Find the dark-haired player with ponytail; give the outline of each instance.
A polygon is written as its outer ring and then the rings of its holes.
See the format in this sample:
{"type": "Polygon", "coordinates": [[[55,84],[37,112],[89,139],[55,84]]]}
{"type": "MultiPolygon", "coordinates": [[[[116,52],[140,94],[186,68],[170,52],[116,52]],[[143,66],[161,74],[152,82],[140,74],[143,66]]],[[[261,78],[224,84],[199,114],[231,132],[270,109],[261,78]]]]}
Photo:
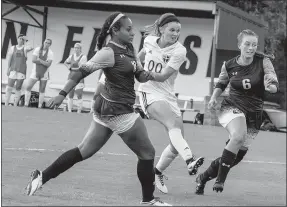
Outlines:
{"type": "Polygon", "coordinates": [[[257,34],[247,28],[238,35],[238,45],[241,54],[225,62],[222,67],[218,82],[208,105],[210,110],[217,110],[219,107],[216,100],[226,88],[229,83],[230,87],[229,95],[225,97],[217,114],[220,124],[229,132],[229,139],[221,157],[214,160],[205,172],[199,174],[196,180],[197,185],[195,193],[200,195],[204,194],[204,190],[206,182],[212,179],[216,178],[213,190],[217,192],[222,192],[229,170],[240,162],[244,158],[251,143],[258,134],[262,121],[262,115],[264,90],[275,94],[278,90],[278,80],[272,64],[270,60],[271,56],[256,52],[258,43],[258,38],[257,34]]]}
{"type": "Polygon", "coordinates": [[[144,41],[143,49],[139,52],[138,56],[141,61],[145,62],[144,69],[147,71],[152,71],[156,74],[154,80],[143,83],[140,83],[138,90],[140,93],[140,101],[142,109],[147,116],[160,122],[165,128],[169,136],[170,143],[164,150],[155,168],[155,183],[157,188],[164,193],[168,193],[168,189],[164,183],[164,177],[163,173],[176,157],[179,154],[186,164],[188,173],[191,175],[195,175],[204,161],[204,157],[195,157],[184,137],[184,130],[181,112],[179,108],[174,90],[174,83],[180,67],[186,59],[186,49],[178,40],[181,29],[181,25],[177,17],[171,13],[165,13],[159,17],[153,25],[147,26],[145,28],[145,33],[146,37],[144,41]]]}
{"type": "Polygon", "coordinates": [[[42,171],[36,170],[32,172],[31,179],[27,187],[27,194],[32,195],[44,184],[51,179],[56,177],[70,168],[75,164],[84,160],[95,154],[109,139],[114,132],[119,135],[126,144],[138,157],[137,170],[137,174],[142,187],[142,204],[161,206],[169,206],[169,204],[165,203],[154,197],[154,164],[155,150],[148,136],[146,128],[143,121],[139,115],[134,112],[133,106],[135,102],[134,77],[140,82],[144,82],[154,79],[152,72],[144,72],[137,61],[132,43],[134,35],[132,23],[130,19],[122,13],[116,12],[109,16],[105,22],[98,37],[97,46],[98,52],[85,64],[81,65],[79,70],[75,71],[59,94],[50,100],[48,106],[57,108],[60,105],[67,95],[81,80],[97,70],[102,69],[106,77],[105,86],[95,100],[93,119],[89,129],[81,143],[76,147],[64,153],[53,163],[49,167],[42,171]],[[108,36],[112,37],[106,46],[102,45],[108,36]]]}

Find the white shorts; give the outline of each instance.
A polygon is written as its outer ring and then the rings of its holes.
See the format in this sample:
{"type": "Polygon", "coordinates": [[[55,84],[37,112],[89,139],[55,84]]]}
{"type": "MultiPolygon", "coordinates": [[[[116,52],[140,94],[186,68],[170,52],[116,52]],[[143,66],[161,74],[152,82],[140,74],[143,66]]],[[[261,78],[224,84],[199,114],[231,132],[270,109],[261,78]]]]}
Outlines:
{"type": "Polygon", "coordinates": [[[25,79],[26,76],[23,74],[19,72],[13,71],[11,71],[9,75],[10,80],[11,79],[15,79],[20,80],[25,79]]]}
{"type": "Polygon", "coordinates": [[[238,117],[242,117],[246,118],[244,113],[238,109],[236,108],[231,107],[229,108],[224,108],[224,109],[219,111],[217,115],[218,117],[219,122],[225,129],[226,127],[233,119],[238,117]]]}
{"type": "MultiPolygon", "coordinates": [[[[240,110],[238,108],[232,107],[225,107],[217,114],[219,122],[224,128],[235,118],[240,117],[244,117],[246,120],[246,117],[244,113],[240,110]]],[[[259,132],[259,130],[254,128],[251,128],[247,126],[247,132],[244,143],[243,144],[244,147],[248,148],[252,145],[251,144],[259,132]]]]}
{"type": "Polygon", "coordinates": [[[139,114],[133,113],[126,114],[110,117],[101,117],[96,113],[94,113],[93,116],[94,121],[106,127],[111,129],[114,132],[118,134],[124,133],[125,132],[129,130],[134,125],[136,120],[139,118],[139,114]]]}
{"type": "Polygon", "coordinates": [[[161,97],[155,94],[147,93],[143,92],[139,92],[139,99],[141,107],[146,116],[149,117],[147,109],[147,107],[153,103],[153,102],[160,101],[165,101],[169,105],[171,109],[177,116],[181,117],[181,113],[182,114],[179,108],[177,101],[177,99],[169,99],[166,97],[161,97]]]}
{"type": "MultiPolygon", "coordinates": [[[[32,70],[32,72],[30,76],[31,79],[39,80],[40,79],[36,77],[36,71],[34,70],[32,70]]],[[[48,70],[40,80],[44,80],[45,82],[45,80],[49,80],[49,73],[48,70]]]]}

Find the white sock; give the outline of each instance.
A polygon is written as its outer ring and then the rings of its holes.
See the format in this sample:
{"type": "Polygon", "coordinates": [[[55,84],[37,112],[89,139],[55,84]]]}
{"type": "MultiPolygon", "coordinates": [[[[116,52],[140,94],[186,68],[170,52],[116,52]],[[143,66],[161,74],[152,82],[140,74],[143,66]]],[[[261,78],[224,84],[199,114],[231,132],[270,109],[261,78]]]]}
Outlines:
{"type": "Polygon", "coordinates": [[[164,150],[162,153],[160,158],[156,166],[157,170],[160,170],[158,171],[163,172],[172,162],[177,156],[177,154],[175,154],[171,151],[171,147],[169,144],[164,150]]]}
{"type": "Polygon", "coordinates": [[[9,86],[6,86],[6,90],[5,95],[6,97],[5,102],[5,106],[8,106],[9,104],[12,91],[13,88],[9,86]]]}
{"type": "Polygon", "coordinates": [[[68,111],[71,112],[72,112],[73,104],[73,99],[72,98],[68,98],[67,104],[68,106],[68,111]]]}
{"type": "Polygon", "coordinates": [[[78,112],[81,112],[82,110],[83,100],[82,99],[78,99],[78,112]]]}
{"type": "Polygon", "coordinates": [[[31,91],[25,91],[25,106],[28,106],[29,104],[29,103],[31,96],[31,91]]]}
{"type": "Polygon", "coordinates": [[[17,106],[20,99],[21,94],[21,90],[18,91],[17,89],[15,92],[14,102],[14,106],[17,106]]]}
{"type": "Polygon", "coordinates": [[[174,128],[169,131],[169,135],[171,142],[174,147],[178,152],[182,158],[186,161],[192,158],[193,156],[193,155],[190,148],[187,143],[184,139],[182,135],[181,130],[178,128],[174,128]]]}
{"type": "Polygon", "coordinates": [[[38,108],[41,108],[43,104],[45,95],[45,93],[39,93],[39,101],[38,108]]]}

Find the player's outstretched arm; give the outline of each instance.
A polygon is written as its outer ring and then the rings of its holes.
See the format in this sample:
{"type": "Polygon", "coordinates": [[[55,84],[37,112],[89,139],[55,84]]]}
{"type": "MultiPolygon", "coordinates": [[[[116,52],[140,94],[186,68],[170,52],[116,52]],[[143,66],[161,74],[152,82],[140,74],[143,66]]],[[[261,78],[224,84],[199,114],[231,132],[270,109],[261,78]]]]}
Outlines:
{"type": "Polygon", "coordinates": [[[276,73],[275,72],[273,65],[269,58],[264,57],[266,58],[263,59],[263,63],[264,75],[264,82],[265,90],[271,93],[275,93],[277,92],[279,88],[279,84],[276,73]]]}

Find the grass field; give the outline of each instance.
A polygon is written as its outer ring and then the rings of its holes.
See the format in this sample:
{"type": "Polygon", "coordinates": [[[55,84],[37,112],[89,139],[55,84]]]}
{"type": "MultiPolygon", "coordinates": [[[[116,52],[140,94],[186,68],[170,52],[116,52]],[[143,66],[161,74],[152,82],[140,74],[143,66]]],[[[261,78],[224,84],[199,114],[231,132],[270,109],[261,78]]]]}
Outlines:
{"type": "MultiPolygon", "coordinates": [[[[117,205],[138,205],[141,198],[140,184],[136,175],[136,157],[121,140],[117,135],[113,135],[106,145],[93,157],[81,163],[77,164],[71,169],[44,185],[42,190],[38,191],[34,196],[28,197],[23,193],[30,177],[30,173],[35,169],[43,170],[57,158],[61,153],[75,146],[80,142],[88,127],[92,118],[90,114],[81,114],[56,111],[2,106],[2,205],[33,205],[37,206],[50,205],[67,205],[71,206],[106,205],[112,206],[117,205]]],[[[263,205],[267,206],[286,205],[286,133],[260,132],[242,163],[230,171],[223,194],[212,192],[213,180],[207,184],[204,196],[194,195],[195,183],[195,178],[188,175],[185,163],[178,157],[167,170],[166,174],[169,179],[165,181],[170,194],[164,195],[157,191],[155,195],[174,205],[199,206],[210,206],[263,205]]],[[[196,155],[204,156],[206,160],[200,171],[207,168],[213,158],[221,155],[227,136],[226,131],[220,127],[204,126],[185,124],[185,136],[193,151],[196,155]]],[[[151,139],[156,149],[156,162],[162,151],[168,143],[168,137],[160,124],[154,121],[146,120],[145,122],[151,139]]]]}

